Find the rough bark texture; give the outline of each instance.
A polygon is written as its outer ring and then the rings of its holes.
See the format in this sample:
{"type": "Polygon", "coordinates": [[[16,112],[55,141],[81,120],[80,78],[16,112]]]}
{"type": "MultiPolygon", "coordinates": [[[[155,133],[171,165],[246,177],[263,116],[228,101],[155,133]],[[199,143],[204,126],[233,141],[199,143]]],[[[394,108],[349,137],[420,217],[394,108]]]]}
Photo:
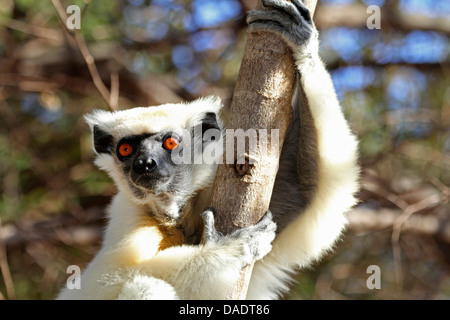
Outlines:
{"type": "MultiPolygon", "coordinates": [[[[232,101],[229,128],[234,129],[267,129],[268,142],[266,150],[271,150],[271,143],[278,143],[278,152],[265,154],[261,153],[258,146],[252,159],[254,163],[250,165],[248,157],[245,164],[229,164],[219,165],[213,189],[211,206],[216,209],[216,228],[223,233],[229,233],[233,230],[254,224],[259,221],[268,209],[277,169],[283,141],[292,114],[291,102],[295,80],[295,66],[290,49],[280,38],[273,34],[265,33],[249,34],[232,101]],[[271,129],[279,129],[279,141],[270,141],[271,129]]],[[[229,295],[229,299],[245,299],[253,265],[243,269],[241,278],[229,295]]],[[[313,14],[316,0],[303,1],[313,14]]],[[[256,8],[262,8],[259,0],[256,8]]]]}

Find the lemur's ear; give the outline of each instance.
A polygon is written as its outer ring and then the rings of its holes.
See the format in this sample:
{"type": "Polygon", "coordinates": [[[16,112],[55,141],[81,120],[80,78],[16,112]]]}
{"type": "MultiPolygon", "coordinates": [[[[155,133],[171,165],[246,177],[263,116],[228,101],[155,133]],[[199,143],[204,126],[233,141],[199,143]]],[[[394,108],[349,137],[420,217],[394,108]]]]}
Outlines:
{"type": "Polygon", "coordinates": [[[212,129],[216,129],[220,130],[221,129],[218,123],[216,113],[212,112],[209,112],[205,114],[202,120],[202,136],[207,130],[212,129]]]}
{"type": "Polygon", "coordinates": [[[105,153],[112,154],[114,149],[114,141],[113,136],[106,132],[101,129],[98,125],[94,125],[93,128],[93,133],[94,147],[96,152],[100,154],[101,153],[105,153]]]}
{"type": "Polygon", "coordinates": [[[192,125],[199,129],[200,125],[201,127],[202,136],[209,129],[223,130],[223,123],[221,118],[222,102],[220,98],[216,96],[209,96],[200,98],[190,103],[188,107],[189,118],[188,122],[192,125]]]}

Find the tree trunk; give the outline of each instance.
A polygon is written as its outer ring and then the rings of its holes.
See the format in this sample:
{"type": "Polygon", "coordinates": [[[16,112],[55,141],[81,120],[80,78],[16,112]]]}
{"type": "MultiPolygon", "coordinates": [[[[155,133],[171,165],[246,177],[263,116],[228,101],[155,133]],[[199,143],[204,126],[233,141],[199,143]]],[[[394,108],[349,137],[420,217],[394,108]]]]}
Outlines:
{"type": "MultiPolygon", "coordinates": [[[[259,221],[268,209],[285,134],[292,114],[291,103],[295,79],[295,67],[290,48],[284,42],[281,38],[271,33],[265,33],[249,34],[232,101],[229,123],[227,129],[240,129],[244,131],[255,129],[259,138],[260,129],[267,129],[267,145],[258,145],[249,157],[245,156],[245,163],[238,163],[236,150],[237,144],[235,143],[234,163],[230,164],[226,162],[228,148],[225,149],[224,164],[219,165],[213,189],[211,206],[216,209],[216,228],[226,234],[236,229],[254,224],[259,221]],[[272,129],[278,129],[278,139],[270,140],[272,129]],[[271,153],[272,144],[276,151],[271,153]]],[[[245,299],[253,265],[243,269],[240,280],[229,294],[229,299],[245,299]]],[[[303,1],[313,15],[316,0],[303,1]]],[[[263,8],[259,0],[256,8],[263,8]]],[[[247,147],[246,153],[250,152],[247,147]]]]}

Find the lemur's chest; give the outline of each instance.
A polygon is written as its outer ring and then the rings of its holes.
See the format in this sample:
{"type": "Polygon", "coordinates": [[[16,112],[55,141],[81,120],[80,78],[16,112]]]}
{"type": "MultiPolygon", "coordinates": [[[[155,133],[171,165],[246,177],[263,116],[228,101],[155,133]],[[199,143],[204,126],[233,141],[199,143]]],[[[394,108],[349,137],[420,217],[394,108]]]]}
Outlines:
{"type": "Polygon", "coordinates": [[[137,228],[127,237],[126,244],[123,249],[127,251],[126,255],[128,259],[126,264],[131,265],[137,264],[150,259],[163,250],[173,246],[183,245],[185,237],[181,230],[175,227],[164,227],[160,225],[153,219],[149,217],[144,217],[137,228]]]}

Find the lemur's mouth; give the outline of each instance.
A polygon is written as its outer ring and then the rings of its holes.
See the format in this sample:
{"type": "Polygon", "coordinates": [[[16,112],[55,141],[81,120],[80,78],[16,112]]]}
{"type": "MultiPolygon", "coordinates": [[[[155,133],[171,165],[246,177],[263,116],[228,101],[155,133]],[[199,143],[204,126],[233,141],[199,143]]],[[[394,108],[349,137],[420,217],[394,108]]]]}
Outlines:
{"type": "Polygon", "coordinates": [[[133,190],[134,189],[139,189],[141,194],[144,193],[152,193],[157,194],[162,191],[159,189],[164,189],[164,187],[169,181],[171,177],[165,177],[157,174],[147,173],[144,174],[136,175],[131,174],[130,178],[131,182],[134,186],[133,190]]]}

